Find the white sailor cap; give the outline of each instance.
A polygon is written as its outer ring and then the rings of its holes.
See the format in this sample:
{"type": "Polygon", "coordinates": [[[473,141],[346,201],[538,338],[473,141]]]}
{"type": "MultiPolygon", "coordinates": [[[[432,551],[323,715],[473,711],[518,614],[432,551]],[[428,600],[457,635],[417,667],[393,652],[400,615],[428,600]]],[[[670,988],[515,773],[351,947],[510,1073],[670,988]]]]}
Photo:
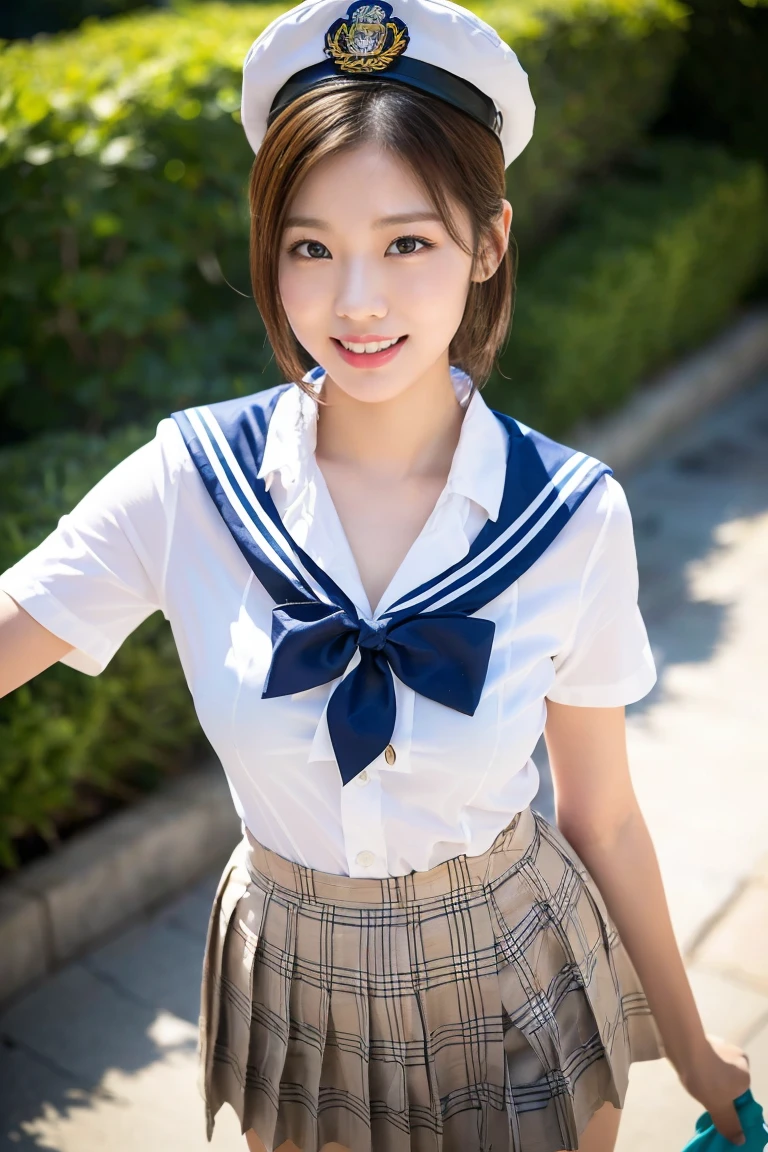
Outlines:
{"type": "Polygon", "coordinates": [[[244,62],[241,119],[251,147],[257,153],[269,124],[279,112],[304,91],[340,77],[397,80],[442,99],[466,112],[499,136],[506,167],[522,152],[532,135],[535,109],[527,77],[513,50],[477,15],[450,0],[394,0],[394,6],[381,0],[355,0],[345,8],[345,0],[306,0],[272,20],[252,44],[244,62]]]}

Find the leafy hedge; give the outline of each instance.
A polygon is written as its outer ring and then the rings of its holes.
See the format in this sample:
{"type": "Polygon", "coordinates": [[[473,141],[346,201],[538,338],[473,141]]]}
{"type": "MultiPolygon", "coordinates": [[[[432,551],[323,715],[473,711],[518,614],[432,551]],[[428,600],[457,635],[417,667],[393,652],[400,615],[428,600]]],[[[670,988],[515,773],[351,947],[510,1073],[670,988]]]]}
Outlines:
{"type": "Polygon", "coordinates": [[[755,157],[768,165],[768,0],[686,0],[691,12],[684,54],[680,61],[669,96],[669,104],[657,128],[668,132],[719,142],[736,154],[755,157]]]}
{"type": "Polygon", "coordinates": [[[664,141],[636,151],[634,163],[582,196],[568,232],[542,254],[533,267],[521,267],[512,335],[502,359],[503,376],[497,374],[487,385],[488,401],[555,435],[564,433],[575,421],[614,409],[640,379],[715,333],[768,264],[768,178],[760,163],[732,158],[720,148],[682,141],[664,141]]]}
{"type": "MultiPolygon", "coordinates": [[[[0,699],[0,866],[15,867],[17,860],[13,839],[34,830],[48,839],[55,837],[57,823],[80,814],[84,787],[118,797],[153,786],[164,775],[187,766],[190,757],[208,746],[196,717],[169,625],[157,611],[126,640],[103,675],[89,678],[57,662],[29,684],[0,699]]],[[[153,434],[153,430],[134,427],[105,437],[68,433],[47,434],[33,443],[0,450],[0,489],[4,493],[0,518],[0,572],[5,570],[39,543],[56,524],[103,475],[153,434]]]]}
{"type": "Polygon", "coordinates": [[[77,27],[85,19],[91,17],[110,17],[141,7],[159,7],[165,0],[24,0],[24,2],[8,3],[0,7],[0,38],[11,39],[32,37],[40,33],[50,33],[77,27]]]}
{"type": "MultiPolygon", "coordinates": [[[[0,228],[4,250],[13,256],[0,265],[0,441],[9,442],[52,428],[80,427],[99,432],[199,401],[249,392],[278,381],[248,289],[246,184],[251,155],[238,121],[240,70],[247,44],[285,6],[201,4],[190,14],[162,11],[123,16],[46,40],[14,43],[0,52],[0,228]]],[[[676,0],[526,0],[518,5],[475,5],[517,49],[529,73],[538,108],[535,138],[510,171],[510,194],[515,207],[515,230],[524,251],[551,229],[587,172],[601,167],[632,143],[661,107],[683,39],[684,7],[676,0]]]]}
{"type": "MultiPolygon", "coordinates": [[[[759,164],[734,161],[716,149],[681,144],[657,146],[637,155],[633,173],[594,189],[582,205],[571,231],[542,257],[535,268],[522,270],[514,327],[504,366],[512,381],[495,378],[484,393],[488,402],[556,436],[581,416],[613,406],[641,375],[704,337],[725,320],[767,251],[768,181],[759,164]]],[[[157,612],[134,631],[99,678],[87,677],[59,663],[0,702],[0,863],[13,864],[11,838],[28,828],[49,829],[52,817],[75,803],[79,782],[97,783],[109,792],[137,772],[162,772],[203,741],[167,623],[157,612]]],[[[154,433],[147,424],[102,437],[59,432],[0,452],[0,489],[5,494],[0,517],[0,572],[34,547],[101,476],[154,433]]]]}

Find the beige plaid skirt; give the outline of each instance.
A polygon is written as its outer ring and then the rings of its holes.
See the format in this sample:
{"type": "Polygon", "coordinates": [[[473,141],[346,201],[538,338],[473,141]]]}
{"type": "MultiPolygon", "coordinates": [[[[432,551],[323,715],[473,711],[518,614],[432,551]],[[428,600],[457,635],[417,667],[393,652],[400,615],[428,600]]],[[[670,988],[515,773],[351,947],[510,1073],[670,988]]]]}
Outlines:
{"type": "Polygon", "coordinates": [[[243,1133],[252,1127],[270,1152],[290,1138],[302,1152],[317,1152],[334,1140],[354,1152],[557,1152],[575,1149],[592,1114],[606,1101],[623,1107],[630,1063],[665,1056],[662,1041],[636,973],[592,877],[558,829],[529,807],[515,816],[483,855],[455,857],[429,870],[386,879],[334,875],[295,864],[244,835],[223,871],[209,921],[202,980],[198,1087],[204,1099],[209,1142],[218,1110],[227,1101],[236,1112],[243,1133]]]}

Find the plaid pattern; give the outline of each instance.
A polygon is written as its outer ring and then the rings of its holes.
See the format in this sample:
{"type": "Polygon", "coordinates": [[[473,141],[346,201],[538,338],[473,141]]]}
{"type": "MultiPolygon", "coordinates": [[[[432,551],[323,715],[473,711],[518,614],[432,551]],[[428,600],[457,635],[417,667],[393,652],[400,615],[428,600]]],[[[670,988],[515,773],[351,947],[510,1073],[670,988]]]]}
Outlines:
{"type": "Polygon", "coordinates": [[[636,973],[593,880],[560,831],[529,807],[517,815],[484,854],[460,855],[428,871],[385,879],[337,876],[294,864],[245,835],[224,869],[211,913],[203,967],[198,1085],[206,1106],[207,1138],[211,1141],[216,1113],[226,1100],[236,1110],[243,1132],[252,1127],[270,1151],[289,1138],[304,1152],[320,1152],[326,1142],[337,1141],[353,1152],[554,1152],[575,1148],[592,1114],[606,1100],[623,1107],[630,1063],[664,1056],[662,1042],[636,973]]]}

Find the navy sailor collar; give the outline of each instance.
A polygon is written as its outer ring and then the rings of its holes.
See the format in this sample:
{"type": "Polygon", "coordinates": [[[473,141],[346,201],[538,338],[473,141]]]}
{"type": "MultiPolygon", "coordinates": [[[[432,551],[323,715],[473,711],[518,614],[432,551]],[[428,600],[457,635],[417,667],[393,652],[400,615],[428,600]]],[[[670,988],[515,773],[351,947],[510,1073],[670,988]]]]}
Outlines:
{"type": "Polygon", "coordinates": [[[488,519],[463,558],[398,598],[372,619],[362,618],[352,600],[288,533],[260,474],[270,421],[280,396],[295,384],[283,384],[262,392],[172,413],[206,488],[248,564],[273,599],[272,656],[261,697],[290,695],[340,678],[327,704],[328,729],[344,786],[386,749],[394,730],[396,711],[393,675],[425,697],[472,716],[481,700],[496,625],[475,613],[510,586],[540,557],[600,477],[613,469],[597,459],[562,444],[500,412],[490,409],[508,433],[506,472],[497,519],[488,519]]]}

